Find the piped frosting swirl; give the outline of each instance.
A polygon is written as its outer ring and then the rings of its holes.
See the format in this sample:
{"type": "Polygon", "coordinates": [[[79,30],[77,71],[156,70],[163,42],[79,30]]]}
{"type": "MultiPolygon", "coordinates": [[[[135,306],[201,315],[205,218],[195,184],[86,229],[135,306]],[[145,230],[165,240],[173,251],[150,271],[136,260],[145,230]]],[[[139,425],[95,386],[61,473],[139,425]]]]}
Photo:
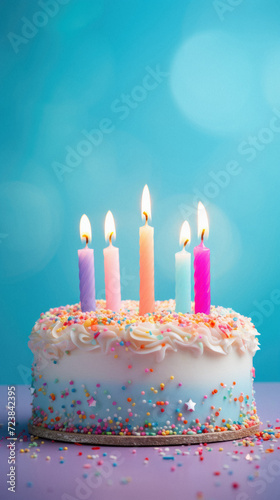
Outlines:
{"type": "Polygon", "coordinates": [[[253,356],[259,348],[259,343],[257,338],[259,334],[250,319],[241,315],[230,309],[212,306],[209,315],[199,314],[185,314],[175,313],[175,300],[157,301],[154,313],[143,316],[139,316],[137,301],[122,301],[120,313],[114,313],[106,308],[105,300],[98,300],[96,312],[82,313],[79,304],[51,309],[42,315],[34,326],[30,337],[29,346],[41,368],[50,362],[56,360],[76,349],[87,351],[101,349],[101,351],[108,354],[118,348],[124,348],[137,354],[142,355],[154,353],[157,361],[163,361],[167,350],[176,351],[180,349],[189,350],[195,356],[199,356],[208,351],[214,352],[221,355],[226,355],[235,347],[240,353],[248,352],[253,356]]]}

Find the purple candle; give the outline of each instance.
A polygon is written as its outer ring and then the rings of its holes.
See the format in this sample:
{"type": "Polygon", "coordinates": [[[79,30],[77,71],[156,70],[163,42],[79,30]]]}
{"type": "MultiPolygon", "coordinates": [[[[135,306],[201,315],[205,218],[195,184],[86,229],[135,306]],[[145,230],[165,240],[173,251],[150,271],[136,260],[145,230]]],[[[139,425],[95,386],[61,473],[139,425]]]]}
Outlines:
{"type": "Polygon", "coordinates": [[[201,238],[201,242],[198,246],[194,248],[194,291],[195,313],[200,313],[209,314],[210,312],[211,299],[210,286],[210,250],[204,246],[204,238],[208,236],[209,228],[207,214],[205,208],[201,202],[198,203],[198,233],[201,238]]]}
{"type": "Polygon", "coordinates": [[[93,249],[88,248],[88,242],[91,241],[91,226],[88,218],[85,214],[81,217],[80,224],[80,231],[81,241],[86,240],[86,245],[84,249],[78,250],[79,264],[80,295],[81,309],[83,312],[94,311],[96,310],[95,295],[95,282],[94,259],[94,254],[93,249]]]}

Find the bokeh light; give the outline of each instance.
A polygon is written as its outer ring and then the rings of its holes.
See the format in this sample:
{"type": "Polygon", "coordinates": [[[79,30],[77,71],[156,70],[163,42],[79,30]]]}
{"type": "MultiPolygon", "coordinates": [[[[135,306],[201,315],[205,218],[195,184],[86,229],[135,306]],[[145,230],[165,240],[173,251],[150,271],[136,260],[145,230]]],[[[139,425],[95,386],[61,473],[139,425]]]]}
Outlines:
{"type": "Polygon", "coordinates": [[[59,200],[48,197],[48,191],[37,187],[32,184],[23,182],[11,182],[0,184],[0,208],[2,216],[1,231],[7,235],[2,246],[1,265],[1,282],[5,281],[22,279],[40,270],[46,266],[53,256],[59,244],[62,233],[61,228],[59,200]]]}
{"type": "Polygon", "coordinates": [[[213,133],[224,134],[230,134],[242,128],[243,110],[246,102],[249,98],[253,81],[250,61],[246,56],[244,49],[240,43],[232,37],[221,32],[215,31],[197,34],[185,41],[178,51],[174,59],[171,75],[171,87],[176,103],[189,120],[213,133]]]}

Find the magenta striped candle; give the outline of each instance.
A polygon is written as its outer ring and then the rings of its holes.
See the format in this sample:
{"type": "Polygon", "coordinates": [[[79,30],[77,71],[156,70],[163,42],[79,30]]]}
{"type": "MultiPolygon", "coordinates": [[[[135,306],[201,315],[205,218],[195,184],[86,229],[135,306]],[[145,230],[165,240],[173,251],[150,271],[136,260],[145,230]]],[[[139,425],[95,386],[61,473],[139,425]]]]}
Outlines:
{"type": "Polygon", "coordinates": [[[207,213],[203,204],[199,201],[198,206],[198,235],[201,239],[201,243],[194,248],[194,291],[195,313],[203,313],[208,315],[210,312],[211,299],[210,286],[210,250],[204,246],[204,238],[208,236],[209,232],[209,226],[207,213]]]}
{"type": "Polygon", "coordinates": [[[202,240],[198,246],[194,248],[194,293],[195,309],[195,313],[200,313],[209,314],[210,312],[211,299],[210,286],[210,249],[206,248],[202,240]]]}

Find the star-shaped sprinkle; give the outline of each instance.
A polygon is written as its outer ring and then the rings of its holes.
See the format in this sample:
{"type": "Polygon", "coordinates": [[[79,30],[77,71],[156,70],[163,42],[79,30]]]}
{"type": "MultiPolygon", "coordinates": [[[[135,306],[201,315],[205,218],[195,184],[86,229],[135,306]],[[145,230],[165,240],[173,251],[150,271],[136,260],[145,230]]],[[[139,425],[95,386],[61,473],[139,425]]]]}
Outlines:
{"type": "Polygon", "coordinates": [[[193,402],[190,398],[189,401],[184,404],[186,405],[188,410],[191,411],[195,411],[195,407],[196,403],[194,402],[193,402]]]}
{"type": "Polygon", "coordinates": [[[87,400],[89,407],[96,406],[96,400],[92,397],[88,400],[87,400]]]}

